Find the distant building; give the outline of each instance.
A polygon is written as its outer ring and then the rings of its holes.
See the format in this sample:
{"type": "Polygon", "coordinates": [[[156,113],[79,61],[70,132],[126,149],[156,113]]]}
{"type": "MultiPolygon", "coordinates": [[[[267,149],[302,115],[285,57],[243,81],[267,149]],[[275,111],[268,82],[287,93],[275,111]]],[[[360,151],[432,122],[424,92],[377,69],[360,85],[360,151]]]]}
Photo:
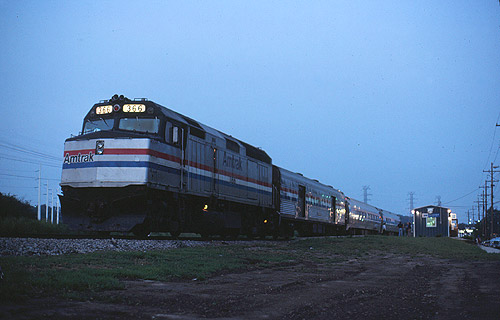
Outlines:
{"type": "Polygon", "coordinates": [[[414,237],[434,237],[438,236],[449,237],[454,237],[458,236],[458,221],[455,214],[451,212],[451,209],[433,205],[417,208],[412,211],[414,219],[414,237]]]}

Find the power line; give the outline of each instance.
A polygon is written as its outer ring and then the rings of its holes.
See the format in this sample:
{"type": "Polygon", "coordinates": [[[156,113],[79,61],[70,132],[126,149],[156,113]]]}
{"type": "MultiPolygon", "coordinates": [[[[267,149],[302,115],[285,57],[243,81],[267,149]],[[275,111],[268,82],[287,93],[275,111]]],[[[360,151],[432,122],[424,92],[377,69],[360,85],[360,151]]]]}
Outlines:
{"type": "Polygon", "coordinates": [[[44,153],[34,150],[32,150],[18,146],[12,144],[7,142],[1,141],[0,142],[0,147],[3,148],[13,151],[19,152],[39,157],[44,158],[47,160],[52,160],[57,161],[61,160],[58,157],[44,153]]]}
{"type": "MultiPolygon", "coordinates": [[[[6,176],[20,178],[39,179],[37,178],[39,177],[26,176],[16,175],[8,174],[4,174],[0,173],[1,176],[6,176]]],[[[40,178],[43,180],[49,180],[56,181],[60,181],[60,179],[48,178],[40,178]]]]}
{"type": "Polygon", "coordinates": [[[465,195],[458,198],[444,203],[444,205],[447,205],[448,204],[456,201],[466,197],[467,196],[477,191],[478,190],[480,189],[478,188],[476,188],[476,189],[466,194],[465,195]]]}
{"type": "Polygon", "coordinates": [[[495,157],[493,161],[493,163],[495,163],[500,150],[500,143],[499,145],[496,152],[495,157]]]}
{"type": "Polygon", "coordinates": [[[500,118],[500,112],[495,123],[496,124],[494,130],[494,132],[492,142],[490,148],[489,155],[488,155],[486,163],[482,170],[485,170],[488,166],[489,162],[495,140],[496,134],[496,129],[498,126],[498,125],[500,118]]]}
{"type": "Polygon", "coordinates": [[[37,189],[36,185],[35,187],[27,186],[12,186],[8,185],[6,186],[4,185],[0,185],[0,188],[9,188],[20,189],[18,188],[27,189],[37,189]]]}
{"type": "Polygon", "coordinates": [[[59,161],[61,164],[57,165],[53,164],[56,162],[50,163],[39,161],[32,161],[21,159],[3,155],[4,154],[0,154],[0,159],[2,159],[20,162],[35,164],[39,165],[40,164],[44,165],[45,166],[61,169],[62,168],[62,161],[59,161]]]}

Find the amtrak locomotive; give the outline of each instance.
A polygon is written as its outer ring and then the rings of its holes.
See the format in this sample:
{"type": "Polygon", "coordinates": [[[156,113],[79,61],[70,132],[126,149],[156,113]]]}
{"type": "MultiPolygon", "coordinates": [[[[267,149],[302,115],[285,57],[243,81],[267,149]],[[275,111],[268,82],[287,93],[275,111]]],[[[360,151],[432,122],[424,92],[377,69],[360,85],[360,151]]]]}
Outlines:
{"type": "Polygon", "coordinates": [[[339,190],[272,164],[271,157],[264,151],[251,145],[146,99],[131,99],[115,95],[110,99],[95,104],[84,119],[81,135],[66,139],[61,184],[62,191],[61,200],[63,221],[74,229],[109,232],[116,231],[146,235],[151,232],[169,232],[176,237],[182,232],[198,233],[204,236],[215,234],[234,236],[245,234],[250,237],[271,235],[288,237],[297,231],[304,235],[395,232],[395,226],[399,221],[398,216],[347,197],[339,190]]]}

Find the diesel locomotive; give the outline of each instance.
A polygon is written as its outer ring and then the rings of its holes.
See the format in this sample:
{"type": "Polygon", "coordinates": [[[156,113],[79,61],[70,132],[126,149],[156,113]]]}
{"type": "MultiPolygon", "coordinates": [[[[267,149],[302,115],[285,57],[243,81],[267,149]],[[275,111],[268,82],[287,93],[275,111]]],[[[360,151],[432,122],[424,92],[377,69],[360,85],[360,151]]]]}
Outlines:
{"type": "Polygon", "coordinates": [[[303,235],[358,234],[393,232],[399,220],[397,215],[347,197],[338,189],[272,164],[272,158],[263,150],[174,111],[146,99],[130,99],[115,94],[111,99],[101,101],[93,106],[84,119],[81,133],[65,140],[60,197],[63,221],[73,229],[108,232],[132,232],[138,235],[146,235],[152,232],[167,232],[177,237],[181,232],[198,233],[204,236],[216,234],[235,237],[243,233],[249,237],[270,235],[287,237],[297,231],[303,235]]]}

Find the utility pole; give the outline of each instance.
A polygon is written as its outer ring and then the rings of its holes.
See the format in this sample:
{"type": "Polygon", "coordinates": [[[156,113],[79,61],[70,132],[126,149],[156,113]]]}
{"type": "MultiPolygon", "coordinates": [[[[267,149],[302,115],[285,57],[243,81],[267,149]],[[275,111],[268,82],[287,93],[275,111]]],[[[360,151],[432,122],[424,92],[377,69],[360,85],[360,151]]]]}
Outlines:
{"type": "Polygon", "coordinates": [[[437,197],[436,195],[437,206],[441,207],[442,203],[441,201],[441,197],[439,194],[437,197]]]}
{"type": "Polygon", "coordinates": [[[484,218],[485,222],[484,227],[484,231],[485,237],[487,234],[487,224],[488,216],[487,218],[488,206],[488,191],[487,186],[488,182],[486,179],[485,184],[485,208],[484,215],[483,215],[485,219],[484,218]]]}
{"type": "Polygon", "coordinates": [[[56,224],[59,224],[60,214],[59,198],[56,193],[56,210],[57,208],[56,213],[56,224]]]}
{"type": "MultiPolygon", "coordinates": [[[[482,203],[484,208],[484,206],[483,201],[479,198],[484,195],[484,193],[480,195],[478,195],[478,200],[473,202],[477,203],[477,205],[478,219],[480,224],[479,228],[479,232],[482,238],[483,234],[482,227],[483,221],[481,218],[481,205],[482,203]]],[[[482,186],[479,187],[482,188],[482,186]]]]}
{"type": "Polygon", "coordinates": [[[37,217],[38,221],[42,220],[41,219],[41,183],[41,165],[40,163],[38,174],[39,172],[38,181],[38,200],[37,217]]]}
{"type": "Polygon", "coordinates": [[[52,188],[51,193],[51,224],[55,223],[54,222],[54,191],[52,188]]]}
{"type": "Polygon", "coordinates": [[[478,215],[478,220],[481,221],[481,217],[480,204],[481,204],[480,199],[480,195],[478,195],[477,205],[478,205],[477,211],[478,215]]]}
{"type": "Polygon", "coordinates": [[[368,196],[370,196],[373,194],[369,194],[368,191],[369,189],[370,191],[370,186],[363,186],[363,191],[364,203],[368,204],[368,196]]]}
{"type": "Polygon", "coordinates": [[[467,218],[468,224],[469,226],[470,224],[470,215],[469,210],[467,210],[467,214],[468,220],[467,218]]]}
{"type": "MultiPolygon", "coordinates": [[[[491,200],[490,221],[490,238],[494,237],[493,236],[493,212],[494,196],[494,192],[493,188],[495,185],[493,184],[499,180],[494,180],[494,173],[496,172],[500,172],[500,171],[496,170],[493,170],[499,168],[499,166],[494,166],[492,162],[490,170],[483,170],[483,172],[489,172],[490,174],[490,192],[491,200]]],[[[486,205],[486,209],[488,212],[488,208],[486,205]]],[[[485,191],[486,189],[486,183],[485,185],[485,191]]],[[[499,126],[498,123],[497,126],[499,126]]]]}
{"type": "Polygon", "coordinates": [[[476,220],[475,222],[475,216],[474,207],[472,207],[472,220],[475,225],[476,220]]]}
{"type": "Polygon", "coordinates": [[[410,207],[410,213],[414,208],[414,200],[415,200],[414,198],[415,192],[409,192],[408,195],[409,195],[410,207]]]}
{"type": "Polygon", "coordinates": [[[47,179],[47,185],[46,192],[47,190],[46,197],[46,214],[45,219],[47,223],[48,221],[48,216],[49,200],[49,183],[47,179]]]}
{"type": "Polygon", "coordinates": [[[482,227],[484,236],[486,237],[487,233],[487,212],[488,202],[488,198],[487,179],[484,186],[481,186],[481,188],[484,188],[483,193],[483,216],[482,227]]]}

